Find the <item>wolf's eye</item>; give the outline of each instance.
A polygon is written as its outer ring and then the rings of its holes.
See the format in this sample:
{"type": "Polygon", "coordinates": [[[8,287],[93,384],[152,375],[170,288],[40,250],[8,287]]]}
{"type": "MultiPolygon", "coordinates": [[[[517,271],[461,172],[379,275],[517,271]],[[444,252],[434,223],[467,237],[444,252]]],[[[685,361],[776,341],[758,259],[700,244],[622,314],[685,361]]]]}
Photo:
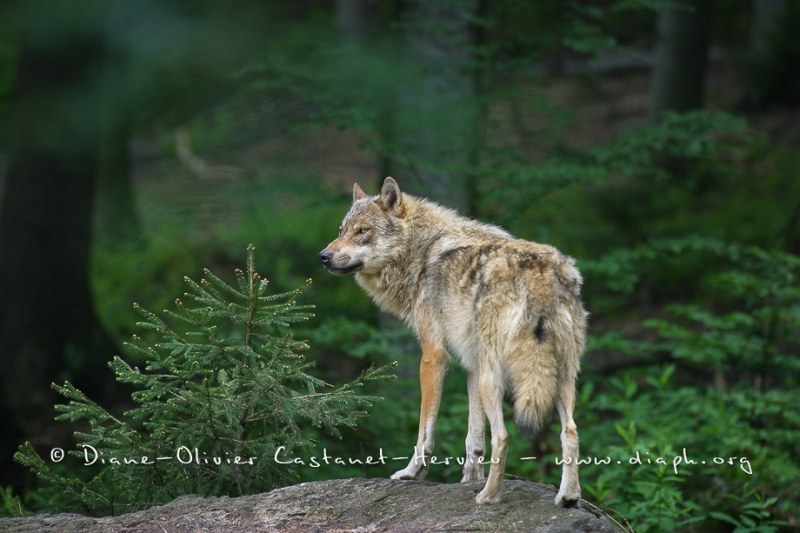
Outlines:
{"type": "Polygon", "coordinates": [[[364,234],[368,232],[369,230],[369,228],[365,227],[359,227],[361,228],[357,228],[356,231],[359,234],[364,234]]]}

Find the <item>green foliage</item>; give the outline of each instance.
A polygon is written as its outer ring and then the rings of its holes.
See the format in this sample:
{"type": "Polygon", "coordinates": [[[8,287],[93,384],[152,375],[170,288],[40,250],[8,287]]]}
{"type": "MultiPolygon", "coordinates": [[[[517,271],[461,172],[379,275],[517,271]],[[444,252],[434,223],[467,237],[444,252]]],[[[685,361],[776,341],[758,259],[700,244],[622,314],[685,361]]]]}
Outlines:
{"type": "Polygon", "coordinates": [[[98,405],[70,383],[53,386],[69,403],[57,405],[57,420],[88,423],[88,429],[75,432],[78,448],[69,454],[85,463],[96,462],[99,467],[88,480],[56,471],[26,442],[14,457],[47,483],[51,503],[62,509],[78,509],[95,514],[121,513],[188,493],[207,495],[238,495],[267,490],[297,478],[297,465],[278,464],[273,458],[280,449],[287,458],[309,449],[323,432],[339,438],[342,428],[352,428],[378,397],[357,392],[365,382],[389,378],[388,367],[367,369],[356,379],[337,388],[307,373],[310,364],[302,354],[309,346],[293,337],[292,326],[311,318],[310,306],[296,303],[309,284],[287,293],[267,294],[268,282],[255,271],[253,247],[248,248],[247,270],[237,270],[235,287],[206,269],[200,283],[185,278],[189,291],[165,315],[176,326],[137,306],[142,319],[138,325],[148,333],[148,339],[136,335],[127,346],[147,361],[141,369],[116,356],[110,364],[119,382],[132,386],[135,406],[119,416],[98,405]]]}
{"type": "MultiPolygon", "coordinates": [[[[527,163],[512,152],[499,152],[501,158],[489,164],[485,170],[487,178],[499,183],[500,187],[489,190],[493,195],[504,202],[519,203],[523,198],[513,192],[524,188],[530,194],[543,194],[575,184],[603,185],[620,176],[634,176],[648,183],[672,181],[674,169],[668,165],[678,159],[686,163],[696,163],[706,160],[730,146],[730,143],[752,134],[740,118],[724,113],[697,112],[683,113],[668,113],[658,125],[633,127],[618,139],[608,144],[560,157],[553,157],[536,164],[527,163]],[[510,161],[507,156],[515,156],[510,161]]],[[[726,162],[720,158],[718,162],[726,162]]]]}
{"type": "Polygon", "coordinates": [[[376,354],[380,354],[391,359],[399,359],[406,356],[399,347],[410,342],[416,343],[416,339],[412,337],[408,331],[400,328],[388,331],[382,331],[366,322],[339,317],[335,317],[327,320],[314,330],[309,333],[314,345],[320,348],[335,349],[350,357],[360,360],[368,360],[376,354]]]}
{"type": "Polygon", "coordinates": [[[728,494],[728,498],[732,499],[739,511],[735,517],[723,512],[713,511],[709,513],[711,517],[735,527],[734,533],[775,533],[779,527],[787,525],[785,521],[778,520],[771,518],[770,508],[775,505],[778,499],[776,497],[766,498],[761,494],[749,492],[743,497],[728,494]]]}
{"type": "MultiPolygon", "coordinates": [[[[182,273],[206,264],[214,270],[238,263],[241,247],[250,242],[271,253],[266,274],[274,291],[288,291],[314,275],[315,292],[325,296],[314,302],[321,324],[346,309],[350,317],[363,320],[373,317],[374,307],[366,295],[352,290],[352,286],[328,275],[316,276],[321,270],[317,256],[320,249],[333,238],[340,217],[350,203],[350,196],[332,192],[307,176],[298,176],[298,170],[281,168],[241,182],[223,180],[200,183],[161,176],[142,185],[138,202],[146,245],[142,248],[131,249],[96,246],[92,256],[92,282],[96,305],[104,325],[117,338],[126,339],[135,332],[134,324],[139,315],[126,302],[137,301],[149,308],[162,309],[172,304],[172,296],[182,290],[182,273]],[[305,228],[301,235],[297,235],[297,228],[305,228]],[[175,198],[180,198],[178,209],[175,198]]],[[[316,322],[309,332],[299,332],[308,337],[317,329],[316,322]]]]}
{"type": "Polygon", "coordinates": [[[699,505],[685,498],[684,489],[688,476],[683,472],[676,474],[672,466],[667,461],[651,466],[650,462],[664,457],[673,458],[679,456],[680,452],[669,443],[665,435],[648,439],[637,438],[635,424],[631,421],[625,429],[618,423],[614,427],[625,444],[621,446],[609,446],[609,453],[618,457],[628,457],[629,472],[620,469],[603,472],[598,479],[597,486],[591,486],[587,488],[606,505],[618,510],[629,520],[635,523],[637,531],[673,531],[703,519],[696,514],[702,510],[699,505]],[[631,465],[630,460],[642,460],[648,467],[639,467],[638,463],[631,465]],[[617,489],[603,495],[603,489],[607,490],[610,485],[617,489]],[[624,479],[619,479],[621,473],[624,479]]]}
{"type": "Polygon", "coordinates": [[[2,501],[2,506],[0,509],[0,516],[19,516],[23,514],[20,498],[13,493],[13,489],[10,487],[0,487],[0,501],[2,501]]]}
{"type": "Polygon", "coordinates": [[[613,332],[591,338],[590,352],[596,357],[612,353],[623,354],[639,364],[607,380],[590,373],[584,377],[582,396],[587,398],[589,409],[581,409],[583,454],[625,457],[635,453],[667,459],[664,465],[586,467],[585,487],[602,506],[617,509],[641,531],[672,531],[698,522],[721,521],[737,526],[737,531],[772,531],[783,522],[772,517],[778,509],[784,517],[798,512],[795,498],[800,471],[794,458],[800,455],[800,418],[794,414],[798,396],[798,363],[793,351],[799,345],[800,294],[798,290],[800,258],[789,254],[689,237],[684,241],[656,242],[627,251],[622,259],[616,252],[603,261],[610,288],[634,291],[641,261],[665,261],[668,254],[700,254],[717,269],[696,286],[708,285],[715,295],[713,306],[690,304],[667,306],[665,316],[642,322],[657,335],[630,339],[613,332]],[[612,438],[612,427],[623,440],[618,445],[612,438]],[[719,502],[720,492],[728,496],[719,502]]]}

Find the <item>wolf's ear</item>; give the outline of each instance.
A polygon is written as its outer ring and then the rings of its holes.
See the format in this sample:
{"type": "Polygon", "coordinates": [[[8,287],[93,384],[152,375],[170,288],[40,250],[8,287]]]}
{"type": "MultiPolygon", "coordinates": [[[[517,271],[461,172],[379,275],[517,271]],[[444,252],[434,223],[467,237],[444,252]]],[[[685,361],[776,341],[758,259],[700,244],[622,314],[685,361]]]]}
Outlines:
{"type": "Polygon", "coordinates": [[[386,177],[382,186],[380,199],[384,209],[392,212],[398,216],[402,216],[404,208],[402,200],[402,193],[396,181],[390,177],[386,177]]]}
{"type": "Polygon", "coordinates": [[[367,195],[360,187],[357,183],[354,183],[353,190],[353,201],[357,201],[359,200],[367,197],[367,195]]]}

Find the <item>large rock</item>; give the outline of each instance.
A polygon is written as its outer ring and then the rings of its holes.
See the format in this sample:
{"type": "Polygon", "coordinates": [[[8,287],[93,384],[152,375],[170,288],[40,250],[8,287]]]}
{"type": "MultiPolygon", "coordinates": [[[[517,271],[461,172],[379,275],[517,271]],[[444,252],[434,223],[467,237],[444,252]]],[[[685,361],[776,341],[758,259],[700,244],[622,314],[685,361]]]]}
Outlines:
{"type": "Polygon", "coordinates": [[[184,495],[170,503],[145,510],[115,517],[94,518],[75,514],[40,515],[0,520],[0,531],[23,532],[115,532],[199,533],[275,531],[296,533],[327,532],[432,532],[436,531],[539,532],[614,532],[618,530],[605,518],[596,515],[582,502],[577,508],[565,509],[553,505],[554,488],[525,481],[506,480],[503,503],[479,506],[473,500],[483,483],[449,484],[381,479],[344,479],[304,483],[257,495],[234,498],[205,498],[184,495]]]}

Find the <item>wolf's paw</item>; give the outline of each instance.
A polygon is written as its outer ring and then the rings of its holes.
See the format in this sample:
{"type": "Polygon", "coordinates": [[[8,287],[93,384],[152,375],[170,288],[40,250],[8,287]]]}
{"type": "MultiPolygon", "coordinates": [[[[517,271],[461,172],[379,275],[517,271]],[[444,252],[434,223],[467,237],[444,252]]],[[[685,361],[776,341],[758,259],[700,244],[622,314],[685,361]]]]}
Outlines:
{"type": "Polygon", "coordinates": [[[427,473],[427,468],[411,468],[407,467],[394,473],[394,474],[390,476],[390,479],[395,480],[423,480],[427,473]]]}
{"type": "Polygon", "coordinates": [[[555,505],[565,507],[574,507],[577,503],[580,498],[580,491],[569,493],[562,493],[560,490],[554,501],[555,505]]]}
{"type": "Polygon", "coordinates": [[[406,470],[400,470],[390,476],[390,479],[395,480],[411,480],[415,479],[414,475],[411,474],[406,472],[406,470]]]}
{"type": "Polygon", "coordinates": [[[500,503],[502,500],[502,495],[501,491],[497,491],[493,494],[488,494],[485,488],[476,497],[476,502],[479,504],[491,504],[500,503]]]}

